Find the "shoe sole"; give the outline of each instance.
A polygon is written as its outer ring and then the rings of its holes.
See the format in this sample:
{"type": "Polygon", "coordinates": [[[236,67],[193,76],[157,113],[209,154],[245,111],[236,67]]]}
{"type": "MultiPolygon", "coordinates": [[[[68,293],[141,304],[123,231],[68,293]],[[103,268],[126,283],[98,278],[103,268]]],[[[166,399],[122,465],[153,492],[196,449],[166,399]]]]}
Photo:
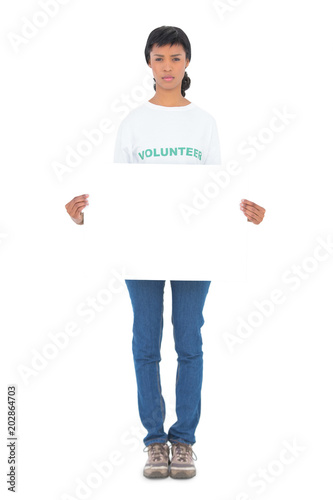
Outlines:
{"type": "Polygon", "coordinates": [[[161,470],[144,470],[143,473],[143,475],[147,478],[157,479],[166,478],[169,476],[169,471],[161,470]]]}
{"type": "Polygon", "coordinates": [[[177,470],[170,470],[170,477],[174,479],[188,479],[194,477],[196,474],[196,470],[191,471],[177,470]]]}

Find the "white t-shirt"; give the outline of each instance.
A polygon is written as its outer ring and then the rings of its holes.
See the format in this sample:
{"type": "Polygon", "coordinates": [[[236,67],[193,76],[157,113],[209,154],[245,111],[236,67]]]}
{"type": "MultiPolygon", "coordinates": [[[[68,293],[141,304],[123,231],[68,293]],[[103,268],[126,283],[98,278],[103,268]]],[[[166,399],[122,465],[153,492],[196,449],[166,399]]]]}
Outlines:
{"type": "Polygon", "coordinates": [[[214,117],[209,113],[192,102],[186,106],[168,107],[154,104],[147,101],[131,111],[123,120],[119,126],[115,143],[114,158],[114,163],[157,163],[184,164],[221,164],[220,147],[217,125],[214,117]]]}

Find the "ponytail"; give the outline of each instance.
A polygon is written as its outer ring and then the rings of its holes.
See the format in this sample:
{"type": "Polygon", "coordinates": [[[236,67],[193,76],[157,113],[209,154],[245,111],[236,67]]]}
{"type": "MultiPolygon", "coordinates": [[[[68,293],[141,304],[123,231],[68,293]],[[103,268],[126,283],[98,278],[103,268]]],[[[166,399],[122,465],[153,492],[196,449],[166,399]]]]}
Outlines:
{"type": "Polygon", "coordinates": [[[185,96],[185,91],[188,90],[191,84],[191,80],[187,74],[186,70],[185,73],[184,77],[182,81],[181,88],[181,93],[184,98],[185,96]]]}

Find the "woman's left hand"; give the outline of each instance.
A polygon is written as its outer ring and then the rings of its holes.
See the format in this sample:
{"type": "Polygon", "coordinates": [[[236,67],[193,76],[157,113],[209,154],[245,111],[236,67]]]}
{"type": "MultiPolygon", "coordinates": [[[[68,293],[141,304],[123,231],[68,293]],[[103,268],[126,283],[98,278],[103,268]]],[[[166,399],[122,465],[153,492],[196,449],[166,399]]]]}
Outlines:
{"type": "Polygon", "coordinates": [[[240,208],[247,217],[248,222],[252,222],[257,225],[261,223],[264,217],[265,212],[266,210],[262,207],[253,202],[250,201],[245,199],[242,199],[240,204],[240,208]]]}

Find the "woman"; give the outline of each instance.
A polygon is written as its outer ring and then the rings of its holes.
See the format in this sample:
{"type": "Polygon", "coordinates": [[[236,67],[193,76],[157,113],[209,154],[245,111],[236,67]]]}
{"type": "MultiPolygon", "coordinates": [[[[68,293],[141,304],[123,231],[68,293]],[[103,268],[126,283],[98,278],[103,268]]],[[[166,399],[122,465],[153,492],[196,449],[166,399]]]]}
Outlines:
{"type": "MultiPolygon", "coordinates": [[[[174,478],[192,478],[196,473],[192,445],[196,442],[195,431],[200,418],[203,363],[201,328],[204,323],[202,312],[211,281],[171,281],[172,297],[172,318],[175,346],[178,357],[178,365],[176,377],[176,406],[177,420],[166,433],[163,428],[165,417],[165,403],[162,395],[159,368],[163,323],[163,297],[165,281],[147,280],[125,280],[131,300],[134,315],[132,348],[137,381],[139,414],[142,424],[149,432],[143,440],[149,454],[143,472],[146,478],[163,478],[169,475],[174,478]],[[169,455],[168,440],[171,444],[171,461],[169,455]]],[[[153,71],[155,95],[147,102],[131,111],[119,126],[115,146],[114,163],[188,163],[221,164],[219,139],[215,118],[185,98],[185,92],[190,86],[190,79],[185,71],[191,59],[191,47],[187,36],[179,27],[163,26],[151,31],[145,49],[146,62],[153,71]]],[[[65,207],[75,223],[84,224],[82,209],[88,205],[88,194],[73,198],[65,207]]],[[[244,199],[241,208],[249,221],[258,224],[262,221],[265,212],[263,208],[244,199]]]]}

